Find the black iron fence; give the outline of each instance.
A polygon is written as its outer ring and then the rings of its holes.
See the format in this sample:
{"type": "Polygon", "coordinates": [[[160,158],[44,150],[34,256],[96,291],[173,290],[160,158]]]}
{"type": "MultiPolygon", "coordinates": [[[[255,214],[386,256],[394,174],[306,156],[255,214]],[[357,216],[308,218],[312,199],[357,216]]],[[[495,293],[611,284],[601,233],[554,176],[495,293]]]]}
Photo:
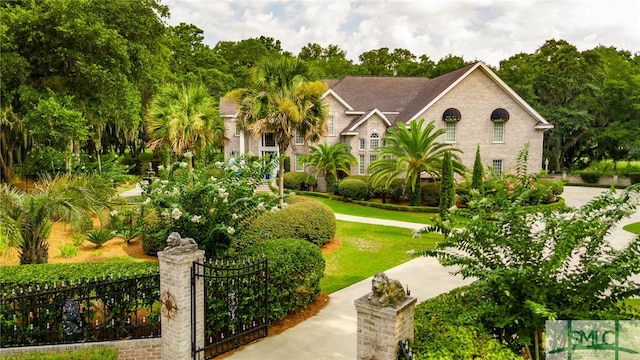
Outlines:
{"type": "Polygon", "coordinates": [[[0,347],[11,347],[33,345],[40,345],[142,338],[160,336],[159,274],[155,273],[125,278],[109,278],[40,286],[20,287],[4,291],[0,296],[0,347]]]}
{"type": "Polygon", "coordinates": [[[412,360],[414,359],[412,349],[411,350],[408,340],[403,340],[405,341],[399,341],[398,345],[399,349],[398,360],[412,360]]]}
{"type": "Polygon", "coordinates": [[[225,261],[210,262],[205,264],[194,263],[192,270],[192,297],[194,296],[196,280],[201,278],[204,282],[204,304],[203,308],[192,307],[192,343],[193,355],[195,359],[210,359],[218,355],[261,338],[267,336],[268,314],[267,294],[268,286],[268,274],[267,261],[265,259],[245,262],[225,261]],[[195,340],[198,334],[194,326],[197,313],[204,311],[205,330],[205,344],[203,348],[196,348],[195,340]]]}

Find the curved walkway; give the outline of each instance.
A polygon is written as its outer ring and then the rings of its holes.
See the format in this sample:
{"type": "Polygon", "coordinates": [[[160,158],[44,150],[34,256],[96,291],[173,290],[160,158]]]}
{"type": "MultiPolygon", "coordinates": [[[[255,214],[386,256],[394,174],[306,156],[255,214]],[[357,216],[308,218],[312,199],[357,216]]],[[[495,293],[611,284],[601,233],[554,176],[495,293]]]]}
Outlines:
{"type": "MultiPolygon", "coordinates": [[[[356,299],[370,292],[371,280],[367,279],[330,294],[331,300],[317,315],[282,333],[251,344],[227,357],[236,360],[276,360],[294,358],[303,360],[342,359],[356,359],[357,319],[354,303],[356,299]]],[[[451,276],[448,269],[440,265],[436,259],[420,257],[384,272],[389,276],[409,286],[411,293],[420,302],[471,282],[470,279],[463,280],[460,276],[451,276]]],[[[564,197],[568,206],[580,207],[607,189],[575,187],[565,187],[564,197]]],[[[425,225],[415,223],[364,218],[340,214],[336,214],[336,219],[382,225],[419,229],[425,225]]],[[[623,225],[640,221],[640,210],[629,218],[624,220],[611,232],[610,237],[614,244],[623,244],[633,238],[633,235],[621,229],[623,225]]]]}
{"type": "MultiPolygon", "coordinates": [[[[354,304],[354,300],[370,292],[371,279],[366,279],[329,295],[332,299],[317,315],[278,335],[269,337],[249,345],[226,357],[235,360],[277,360],[294,358],[304,360],[356,359],[357,318],[354,304]]],[[[396,279],[409,286],[412,295],[420,302],[471,282],[470,279],[463,280],[460,276],[452,276],[447,268],[440,265],[436,259],[419,257],[384,272],[390,277],[396,279]]],[[[568,206],[580,207],[608,189],[566,186],[563,195],[568,206]]],[[[631,216],[623,220],[610,232],[609,237],[614,247],[622,246],[635,236],[621,229],[624,225],[640,221],[640,209],[631,216]]],[[[336,214],[336,218],[340,220],[416,229],[422,228],[424,224],[359,217],[341,214],[336,214]]],[[[135,196],[140,194],[140,189],[136,188],[121,195],[126,196],[135,196]]],[[[633,279],[640,283],[640,274],[633,279]]]]}

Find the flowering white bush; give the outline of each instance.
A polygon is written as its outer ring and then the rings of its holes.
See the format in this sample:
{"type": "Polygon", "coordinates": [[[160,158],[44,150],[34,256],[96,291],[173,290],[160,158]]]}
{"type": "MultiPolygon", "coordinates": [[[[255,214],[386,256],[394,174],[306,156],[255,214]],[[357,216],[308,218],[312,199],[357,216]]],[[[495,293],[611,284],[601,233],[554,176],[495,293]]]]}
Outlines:
{"type": "Polygon", "coordinates": [[[152,211],[147,211],[144,235],[145,249],[149,254],[164,248],[167,235],[173,231],[177,231],[184,237],[194,238],[201,248],[206,250],[208,256],[218,256],[224,253],[233,239],[240,236],[248,220],[259,213],[273,208],[278,202],[277,196],[266,193],[255,194],[255,189],[260,183],[265,170],[272,165],[263,166],[261,159],[250,160],[240,158],[225,163],[217,162],[211,166],[189,172],[180,162],[160,171],[160,178],[144,188],[144,207],[152,211]]]}

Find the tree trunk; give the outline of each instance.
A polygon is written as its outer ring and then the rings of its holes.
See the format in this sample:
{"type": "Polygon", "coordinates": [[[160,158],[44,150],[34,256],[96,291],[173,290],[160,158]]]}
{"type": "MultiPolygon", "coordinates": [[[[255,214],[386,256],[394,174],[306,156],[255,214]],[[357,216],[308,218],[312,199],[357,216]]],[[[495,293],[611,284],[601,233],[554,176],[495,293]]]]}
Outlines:
{"type": "Polygon", "coordinates": [[[278,172],[279,182],[279,198],[280,196],[279,204],[282,205],[284,204],[284,196],[283,198],[284,192],[284,158],[281,154],[281,156],[279,160],[279,168],[278,172]]]}

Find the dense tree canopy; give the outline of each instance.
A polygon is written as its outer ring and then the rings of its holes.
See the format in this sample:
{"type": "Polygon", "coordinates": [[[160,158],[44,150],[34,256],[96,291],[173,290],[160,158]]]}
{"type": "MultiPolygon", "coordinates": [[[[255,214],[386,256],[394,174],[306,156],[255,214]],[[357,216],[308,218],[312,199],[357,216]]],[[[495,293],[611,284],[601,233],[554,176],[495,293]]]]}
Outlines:
{"type": "MultiPolygon", "coordinates": [[[[166,25],[169,9],[158,0],[59,0],[19,1],[0,1],[0,181],[11,181],[16,167],[19,175],[31,175],[24,170],[36,155],[46,152],[68,162],[71,154],[131,153],[136,158],[149,139],[144,122],[152,99],[164,85],[203,84],[215,100],[232,89],[245,88],[250,85],[252,68],[266,58],[295,57],[282,49],[280,40],[265,36],[235,41],[221,41],[211,48],[205,44],[203,31],[193,24],[166,25]]],[[[497,74],[535,109],[556,127],[545,134],[545,158],[549,158],[551,170],[585,166],[590,159],[615,158],[618,162],[640,155],[640,55],[602,45],[582,52],[564,40],[549,40],[532,54],[517,54],[501,62],[497,74]]],[[[302,48],[296,59],[318,70],[318,78],[340,78],[349,75],[416,76],[435,77],[469,64],[463,57],[451,54],[437,61],[424,54],[418,55],[401,48],[392,49],[384,47],[363,52],[355,64],[338,45],[310,43],[302,48]]]]}

